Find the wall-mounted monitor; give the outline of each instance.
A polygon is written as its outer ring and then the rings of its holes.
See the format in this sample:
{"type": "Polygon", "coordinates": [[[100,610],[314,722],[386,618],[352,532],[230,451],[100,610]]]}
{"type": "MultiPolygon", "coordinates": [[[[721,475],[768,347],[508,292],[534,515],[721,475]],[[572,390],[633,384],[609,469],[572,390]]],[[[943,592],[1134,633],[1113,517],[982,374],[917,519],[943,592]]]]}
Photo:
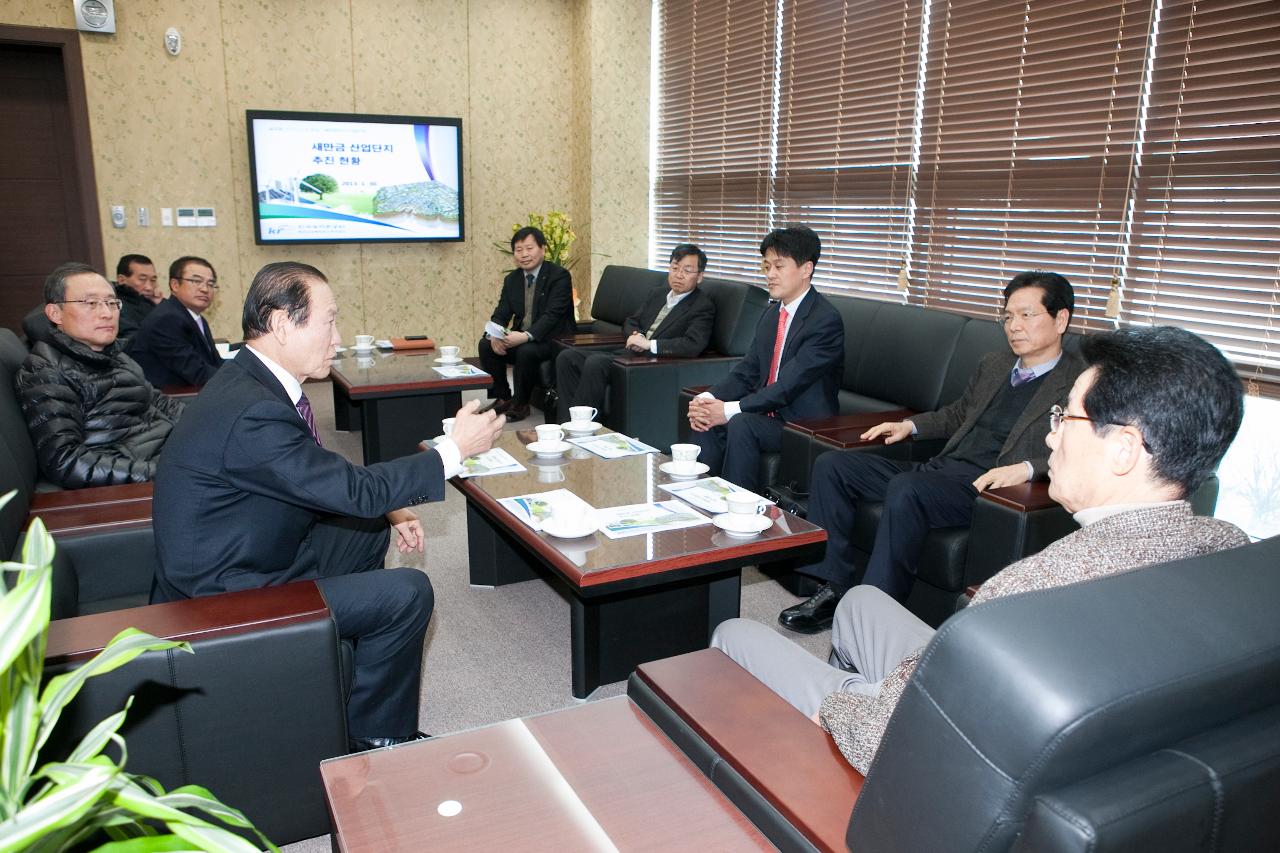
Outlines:
{"type": "Polygon", "coordinates": [[[465,238],[461,153],[461,119],[453,118],[364,115],[251,110],[246,111],[251,183],[254,195],[254,237],[257,244],[436,241],[461,241],[465,238]]]}

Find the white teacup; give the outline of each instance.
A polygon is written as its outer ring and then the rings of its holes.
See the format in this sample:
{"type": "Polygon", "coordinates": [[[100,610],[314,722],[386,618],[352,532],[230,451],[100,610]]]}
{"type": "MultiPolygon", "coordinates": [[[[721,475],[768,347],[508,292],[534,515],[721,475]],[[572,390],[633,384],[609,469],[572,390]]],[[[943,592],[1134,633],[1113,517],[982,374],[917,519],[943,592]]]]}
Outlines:
{"type": "Polygon", "coordinates": [[[542,424],[534,428],[537,435],[537,440],[541,443],[553,443],[561,441],[564,436],[564,431],[560,426],[553,424],[542,424]]]}
{"type": "Polygon", "coordinates": [[[439,348],[442,358],[449,360],[455,360],[458,358],[460,350],[459,346],[447,345],[439,348]]]}
{"type": "Polygon", "coordinates": [[[356,362],[358,368],[367,369],[374,367],[376,363],[376,359],[372,357],[357,357],[356,362]]]}
{"type": "Polygon", "coordinates": [[[446,436],[450,435],[456,420],[453,416],[442,420],[442,433],[446,436]]]}
{"type": "Polygon", "coordinates": [[[355,335],[355,347],[361,349],[368,349],[373,347],[374,338],[373,335],[363,334],[355,335]]]}
{"type": "Polygon", "coordinates": [[[700,445],[689,443],[678,443],[671,446],[671,455],[673,460],[678,468],[686,470],[692,469],[697,460],[700,450],[700,445]]]}
{"type": "Polygon", "coordinates": [[[571,422],[584,424],[593,422],[598,414],[598,410],[590,406],[571,406],[569,410],[571,422]]]}
{"type": "Polygon", "coordinates": [[[755,515],[764,511],[764,505],[756,495],[745,492],[732,492],[725,497],[729,512],[742,515],[755,515]]]}
{"type": "Polygon", "coordinates": [[[537,478],[538,482],[548,483],[563,482],[565,479],[565,474],[562,466],[557,465],[545,466],[539,466],[535,465],[537,472],[537,478]]]}

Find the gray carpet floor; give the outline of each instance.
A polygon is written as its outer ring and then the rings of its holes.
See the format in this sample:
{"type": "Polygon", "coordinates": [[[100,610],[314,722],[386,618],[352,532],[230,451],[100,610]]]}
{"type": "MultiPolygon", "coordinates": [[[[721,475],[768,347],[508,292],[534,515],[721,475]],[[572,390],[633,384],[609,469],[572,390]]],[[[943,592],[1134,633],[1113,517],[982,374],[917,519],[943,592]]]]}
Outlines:
{"type": "MultiPolygon", "coordinates": [[[[437,735],[484,726],[499,721],[577,705],[570,688],[570,614],[568,602],[551,586],[539,579],[497,588],[472,588],[468,582],[465,502],[459,492],[448,486],[445,501],[416,507],[426,533],[425,554],[401,555],[392,548],[387,566],[408,565],[428,572],[435,594],[435,610],[426,639],[419,729],[437,735]]],[[[740,613],[772,627],[824,659],[829,651],[829,631],[807,637],[783,631],[776,623],[776,613],[800,600],[754,568],[744,572],[740,613]]],[[[335,432],[330,384],[314,383],[305,386],[325,446],[358,463],[362,460],[359,432],[335,432]]],[[[327,853],[331,849],[328,835],[286,846],[287,853],[327,853]]],[[[599,687],[587,701],[624,694],[625,681],[599,687]]],[[[528,429],[542,420],[536,409],[533,416],[507,429],[528,429]]],[[[424,425],[423,438],[439,433],[437,424],[424,425]]],[[[483,392],[470,392],[464,399],[483,396],[483,392]]]]}

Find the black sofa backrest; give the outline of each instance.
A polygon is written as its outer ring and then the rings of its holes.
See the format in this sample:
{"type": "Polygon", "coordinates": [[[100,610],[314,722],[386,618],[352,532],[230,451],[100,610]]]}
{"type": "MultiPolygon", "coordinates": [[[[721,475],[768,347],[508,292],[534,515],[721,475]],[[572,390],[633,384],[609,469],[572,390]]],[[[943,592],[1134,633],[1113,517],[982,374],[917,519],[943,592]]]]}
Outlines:
{"type": "Polygon", "coordinates": [[[11,338],[21,346],[11,331],[3,328],[0,332],[0,444],[12,458],[12,466],[17,477],[16,486],[28,494],[34,492],[38,476],[38,471],[34,448],[14,387],[15,369],[11,367],[14,354],[5,338],[11,338]]]}
{"type": "Polygon", "coordinates": [[[1110,832],[1116,827],[1047,825],[1046,807],[1065,802],[1077,814],[1106,818],[1120,798],[1134,807],[1123,844],[1089,849],[1280,849],[1280,822],[1274,819],[1280,758],[1275,732],[1280,696],[1280,571],[1280,537],[1229,551],[1126,572],[1099,580],[999,599],[961,611],[946,622],[929,644],[894,713],[851,816],[847,840],[853,850],[901,850],[946,849],[999,851],[1008,849],[1023,830],[1037,839],[1110,832]],[[1202,817],[1201,836],[1181,837],[1177,846],[1163,846],[1165,808],[1154,800],[1174,770],[1197,783],[1183,792],[1180,810],[1202,817]]]}
{"type": "Polygon", "coordinates": [[[594,322],[593,331],[598,333],[619,332],[625,319],[640,307],[654,289],[666,286],[668,276],[665,272],[626,266],[610,264],[604,268],[593,295],[591,315],[594,322]]]}
{"type": "Polygon", "coordinates": [[[945,405],[959,398],[974,374],[981,358],[989,352],[1008,350],[1007,338],[1001,325],[994,321],[969,318],[961,330],[947,364],[947,368],[939,394],[937,406],[945,405]]]}
{"type": "Polygon", "coordinates": [[[866,335],[852,389],[867,396],[892,400],[900,405],[920,411],[927,411],[936,407],[948,360],[967,318],[958,315],[911,305],[885,303],[880,306],[866,335]]]}
{"type": "Polygon", "coordinates": [[[743,357],[754,337],[759,319],[768,305],[768,294],[765,289],[748,283],[723,279],[704,278],[700,287],[716,306],[716,317],[709,349],[720,355],[743,357]]]}

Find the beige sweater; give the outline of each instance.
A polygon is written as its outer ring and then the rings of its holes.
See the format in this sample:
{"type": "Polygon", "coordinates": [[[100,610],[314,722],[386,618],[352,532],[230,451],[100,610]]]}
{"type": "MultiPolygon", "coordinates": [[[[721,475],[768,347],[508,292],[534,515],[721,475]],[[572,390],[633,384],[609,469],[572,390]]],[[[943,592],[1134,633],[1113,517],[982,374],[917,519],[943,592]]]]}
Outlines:
{"type": "MultiPolygon", "coordinates": [[[[1193,515],[1189,503],[1179,502],[1128,511],[1102,519],[1055,542],[1037,554],[1010,565],[983,584],[973,599],[973,606],[994,598],[1091,580],[1122,571],[1241,546],[1250,542],[1246,534],[1227,522],[1193,515]]],[[[923,647],[905,658],[881,683],[880,693],[874,697],[848,693],[833,693],[824,700],[818,712],[823,726],[831,734],[843,754],[858,771],[866,775],[890,718],[923,651],[923,647]]]]}

